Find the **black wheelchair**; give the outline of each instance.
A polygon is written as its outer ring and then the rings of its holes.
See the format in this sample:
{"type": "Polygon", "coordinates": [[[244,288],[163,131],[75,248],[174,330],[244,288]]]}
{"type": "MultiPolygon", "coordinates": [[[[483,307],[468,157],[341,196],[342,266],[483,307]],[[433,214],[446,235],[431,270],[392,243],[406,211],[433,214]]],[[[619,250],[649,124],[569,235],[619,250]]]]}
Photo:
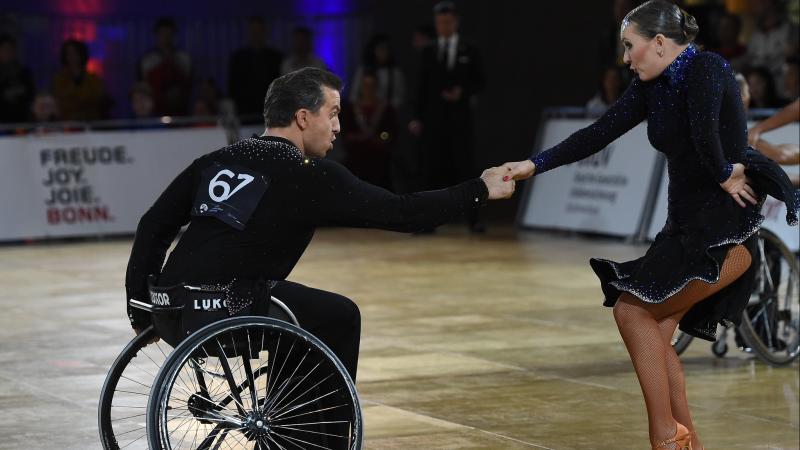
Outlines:
{"type": "Polygon", "coordinates": [[[230,318],[228,314],[226,292],[203,286],[180,285],[166,288],[151,287],[151,304],[132,300],[130,306],[150,312],[153,324],[130,341],[113,363],[101,391],[98,414],[100,436],[104,449],[251,449],[255,450],[322,449],[360,450],[363,443],[363,421],[355,385],[343,365],[325,344],[301,328],[289,308],[277,298],[271,297],[266,316],[252,314],[252,309],[246,309],[230,318]]]}

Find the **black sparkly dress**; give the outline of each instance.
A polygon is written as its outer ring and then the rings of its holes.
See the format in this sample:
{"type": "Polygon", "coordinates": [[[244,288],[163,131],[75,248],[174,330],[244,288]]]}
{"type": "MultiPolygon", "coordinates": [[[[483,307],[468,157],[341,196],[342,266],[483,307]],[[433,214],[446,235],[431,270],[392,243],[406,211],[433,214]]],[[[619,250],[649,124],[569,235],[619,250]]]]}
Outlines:
{"type": "MultiPolygon", "coordinates": [[[[696,278],[712,284],[718,282],[722,263],[731,245],[742,244],[755,255],[755,235],[763,219],[759,211],[766,193],[787,203],[787,222],[797,223],[798,193],[779,166],[748,147],[746,118],[737,82],[727,61],[714,53],[702,52],[691,44],[656,79],[644,82],[636,78],[616,103],[595,123],[575,133],[559,144],[533,157],[537,175],[559,166],[577,161],[595,153],[644,120],[648,122],[648,138],[653,147],[667,156],[669,177],[667,222],[643,257],[622,263],[601,259],[591,259],[590,264],[600,279],[606,306],[613,306],[622,292],[628,292],[645,302],[661,304],[696,278]],[[762,201],[757,205],[740,206],[718,185],[730,176],[733,163],[742,163],[762,201]]],[[[750,270],[730,285],[693,307],[681,320],[680,329],[692,335],[709,340],[715,340],[717,323],[738,324],[752,290],[755,271],[752,265],[750,270]]]]}

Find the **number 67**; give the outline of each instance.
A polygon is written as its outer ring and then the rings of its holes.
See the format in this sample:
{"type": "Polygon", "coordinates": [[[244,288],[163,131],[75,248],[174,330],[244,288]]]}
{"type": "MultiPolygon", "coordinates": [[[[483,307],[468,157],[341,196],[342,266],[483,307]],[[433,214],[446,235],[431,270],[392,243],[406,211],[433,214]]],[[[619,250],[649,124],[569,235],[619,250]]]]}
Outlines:
{"type": "Polygon", "coordinates": [[[236,174],[227,169],[223,169],[216,174],[209,183],[208,193],[211,199],[217,202],[222,202],[228,199],[248,184],[253,181],[254,177],[247,174],[239,174],[237,179],[244,180],[240,183],[231,191],[231,186],[226,182],[218,179],[223,175],[233,179],[236,174]],[[215,193],[215,189],[218,187],[223,189],[222,195],[217,196],[215,193]]]}

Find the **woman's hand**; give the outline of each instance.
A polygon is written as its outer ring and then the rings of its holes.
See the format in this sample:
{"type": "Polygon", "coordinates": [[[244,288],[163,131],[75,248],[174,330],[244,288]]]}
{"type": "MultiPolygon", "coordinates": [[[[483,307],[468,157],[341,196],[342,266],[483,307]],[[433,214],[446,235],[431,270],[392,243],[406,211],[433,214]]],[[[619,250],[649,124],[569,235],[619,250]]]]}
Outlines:
{"type": "Polygon", "coordinates": [[[512,179],[516,181],[527,179],[534,175],[536,168],[535,164],[531,160],[528,159],[516,162],[508,162],[501,165],[508,170],[503,180],[508,180],[512,179]]]}
{"type": "Polygon", "coordinates": [[[747,206],[743,199],[755,205],[758,203],[758,196],[750,185],[749,180],[744,175],[745,166],[739,163],[733,164],[733,169],[730,177],[724,182],[719,184],[723,190],[729,193],[742,208],[747,206]]]}

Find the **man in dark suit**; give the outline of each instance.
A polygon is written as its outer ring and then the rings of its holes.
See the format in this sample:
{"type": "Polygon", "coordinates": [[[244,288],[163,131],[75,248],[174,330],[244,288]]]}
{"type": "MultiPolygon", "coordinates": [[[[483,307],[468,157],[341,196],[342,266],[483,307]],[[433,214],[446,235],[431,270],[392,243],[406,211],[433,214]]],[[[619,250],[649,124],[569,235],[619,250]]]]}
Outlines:
{"type": "MultiPolygon", "coordinates": [[[[453,2],[443,1],[434,6],[434,15],[437,37],[432,44],[423,51],[418,82],[418,94],[415,119],[408,125],[411,133],[421,138],[423,150],[422,161],[428,189],[437,189],[473,177],[475,172],[473,122],[473,97],[484,86],[484,76],[477,48],[464,41],[458,34],[459,18],[453,2]]],[[[467,218],[472,232],[485,232],[486,227],[475,213],[467,218]]]]}
{"type": "Polygon", "coordinates": [[[265,21],[262,17],[255,16],[248,18],[247,27],[247,45],[232,53],[229,63],[228,91],[236,106],[238,114],[261,117],[263,107],[263,101],[267,88],[274,79],[280,76],[280,66],[284,57],[281,52],[266,45],[266,26],[265,21]]]}

